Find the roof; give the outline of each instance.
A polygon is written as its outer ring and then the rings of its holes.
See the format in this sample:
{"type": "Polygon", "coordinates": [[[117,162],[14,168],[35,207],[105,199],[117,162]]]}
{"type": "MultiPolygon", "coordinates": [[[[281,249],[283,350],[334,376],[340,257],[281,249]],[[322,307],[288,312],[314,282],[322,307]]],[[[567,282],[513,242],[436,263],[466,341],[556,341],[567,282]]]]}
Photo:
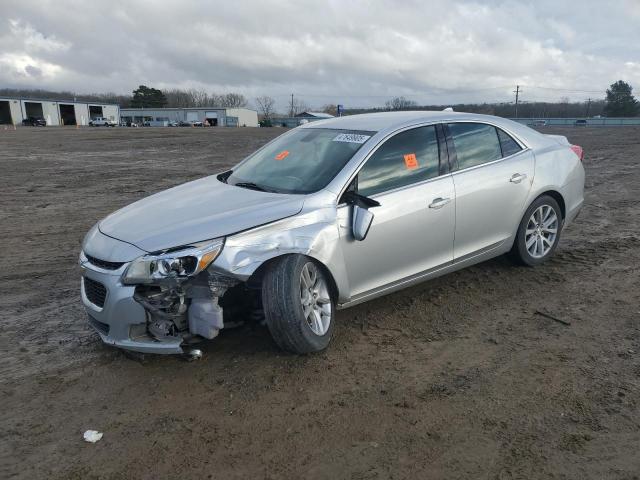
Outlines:
{"type": "Polygon", "coordinates": [[[5,101],[14,101],[37,102],[45,102],[67,104],[78,104],[99,105],[120,106],[116,103],[105,102],[91,101],[77,100],[61,99],[46,99],[38,98],[22,97],[0,96],[0,100],[5,101]]]}
{"type": "Polygon", "coordinates": [[[172,111],[193,110],[197,111],[204,110],[209,111],[220,110],[218,111],[232,109],[227,107],[122,107],[121,110],[124,111],[128,110],[135,111],[151,111],[149,110],[158,111],[172,111]]]}
{"type": "Polygon", "coordinates": [[[235,110],[239,110],[256,111],[245,107],[122,107],[120,111],[184,111],[182,110],[191,111],[220,111],[235,110]]]}
{"type": "Polygon", "coordinates": [[[457,122],[464,121],[489,123],[500,127],[526,141],[525,143],[532,144],[548,143],[542,134],[520,123],[505,118],[488,115],[447,111],[395,111],[393,112],[380,112],[332,118],[308,123],[298,128],[324,128],[369,131],[384,134],[391,133],[399,129],[422,123],[433,122],[457,122]]]}
{"type": "Polygon", "coordinates": [[[316,112],[306,111],[296,115],[296,117],[306,117],[327,118],[334,118],[334,116],[330,114],[322,112],[316,112]]]}

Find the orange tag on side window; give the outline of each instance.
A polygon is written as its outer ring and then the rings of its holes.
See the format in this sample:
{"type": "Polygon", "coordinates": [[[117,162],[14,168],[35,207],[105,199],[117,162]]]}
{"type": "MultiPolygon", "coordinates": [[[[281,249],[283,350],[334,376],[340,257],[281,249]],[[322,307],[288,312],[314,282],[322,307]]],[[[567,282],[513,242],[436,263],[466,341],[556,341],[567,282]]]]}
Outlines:
{"type": "Polygon", "coordinates": [[[406,168],[410,170],[417,169],[419,165],[415,154],[413,153],[409,153],[411,154],[405,154],[404,156],[404,160],[406,168]]]}
{"type": "Polygon", "coordinates": [[[286,150],[283,150],[283,151],[279,153],[275,156],[275,160],[282,160],[288,156],[290,152],[286,150]]]}

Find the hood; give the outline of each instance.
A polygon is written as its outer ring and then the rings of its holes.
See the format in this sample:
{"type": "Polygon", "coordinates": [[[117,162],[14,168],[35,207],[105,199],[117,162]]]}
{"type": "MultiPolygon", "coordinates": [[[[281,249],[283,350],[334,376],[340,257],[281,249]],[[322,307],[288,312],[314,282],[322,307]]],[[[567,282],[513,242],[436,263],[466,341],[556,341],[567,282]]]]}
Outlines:
{"type": "Polygon", "coordinates": [[[148,252],[156,251],[204,240],[225,236],[297,214],[302,208],[304,200],[302,196],[298,195],[263,192],[232,186],[219,181],[215,176],[210,176],[163,191],[129,205],[109,215],[99,223],[99,230],[106,235],[129,243],[148,252]]]}

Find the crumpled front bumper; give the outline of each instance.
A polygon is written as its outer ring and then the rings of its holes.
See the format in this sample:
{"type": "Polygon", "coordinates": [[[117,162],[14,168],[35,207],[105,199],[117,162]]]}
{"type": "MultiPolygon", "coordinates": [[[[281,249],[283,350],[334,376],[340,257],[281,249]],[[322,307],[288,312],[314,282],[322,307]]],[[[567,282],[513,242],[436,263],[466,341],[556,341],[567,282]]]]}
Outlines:
{"type": "Polygon", "coordinates": [[[80,259],[80,266],[82,274],[81,285],[81,299],[88,316],[88,322],[100,336],[104,343],[121,348],[144,353],[173,354],[184,353],[181,345],[182,341],[162,342],[156,340],[146,332],[147,315],[144,308],[133,298],[135,286],[124,285],[121,281],[122,274],[132,259],[145,252],[125,243],[102,234],[95,226],[86,237],[80,259]],[[86,279],[90,279],[105,288],[104,302],[101,306],[92,302],[87,295],[86,279]],[[84,253],[95,257],[121,263],[124,259],[128,260],[120,268],[113,270],[104,269],[89,262],[84,253]]]}
{"type": "Polygon", "coordinates": [[[82,266],[81,298],[89,318],[89,323],[96,331],[105,343],[121,348],[144,353],[173,354],[183,353],[181,346],[181,341],[171,342],[158,342],[146,333],[146,313],[143,307],[133,299],[135,287],[121,284],[120,278],[123,268],[113,272],[105,272],[85,262],[82,266]],[[87,296],[85,289],[85,277],[103,285],[106,290],[105,304],[101,307],[91,302],[87,296]]]}

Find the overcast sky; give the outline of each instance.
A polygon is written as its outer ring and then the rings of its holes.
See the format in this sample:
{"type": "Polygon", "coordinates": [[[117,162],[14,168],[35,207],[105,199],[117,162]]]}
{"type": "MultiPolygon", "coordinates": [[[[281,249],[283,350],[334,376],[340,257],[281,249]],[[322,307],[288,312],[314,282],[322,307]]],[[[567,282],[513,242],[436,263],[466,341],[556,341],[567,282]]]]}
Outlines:
{"type": "Polygon", "coordinates": [[[80,93],[105,92],[130,93],[139,83],[160,88],[194,87],[222,93],[236,91],[250,98],[264,94],[273,96],[283,106],[292,92],[312,106],[341,102],[347,107],[382,104],[392,96],[403,95],[418,102],[443,104],[470,101],[510,101],[516,84],[524,85],[521,99],[557,101],[564,96],[574,100],[602,97],[607,86],[621,78],[631,83],[640,97],[640,0],[432,1],[258,1],[134,1],[0,0],[0,87],[25,87],[72,90],[80,93]]]}

